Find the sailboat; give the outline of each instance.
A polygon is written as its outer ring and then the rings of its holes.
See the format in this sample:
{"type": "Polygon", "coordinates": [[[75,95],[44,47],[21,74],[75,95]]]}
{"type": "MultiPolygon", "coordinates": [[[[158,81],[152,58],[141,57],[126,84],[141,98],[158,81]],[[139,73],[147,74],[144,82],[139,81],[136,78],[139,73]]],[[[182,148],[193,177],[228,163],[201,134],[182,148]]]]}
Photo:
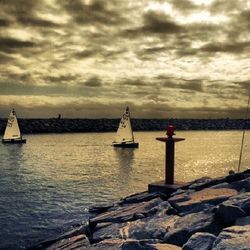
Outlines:
{"type": "Polygon", "coordinates": [[[15,110],[13,109],[10,114],[8,120],[5,131],[2,141],[2,143],[26,143],[26,139],[23,139],[21,134],[20,131],[19,127],[15,110]]]}
{"type": "Polygon", "coordinates": [[[134,138],[131,124],[130,117],[129,107],[127,107],[121,119],[117,132],[115,140],[113,143],[114,148],[115,147],[130,148],[136,148],[140,145],[134,141],[134,138]]]}

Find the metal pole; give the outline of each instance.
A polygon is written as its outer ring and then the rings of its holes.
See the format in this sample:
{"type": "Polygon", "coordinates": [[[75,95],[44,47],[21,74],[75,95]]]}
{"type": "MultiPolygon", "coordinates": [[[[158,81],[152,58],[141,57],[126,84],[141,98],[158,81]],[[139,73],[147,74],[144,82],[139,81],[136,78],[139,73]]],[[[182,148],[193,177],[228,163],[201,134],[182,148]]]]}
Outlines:
{"type": "Polygon", "coordinates": [[[165,170],[165,183],[168,184],[174,184],[174,166],[175,148],[175,143],[173,139],[174,138],[168,138],[166,142],[166,153],[165,170]]]}
{"type": "MultiPolygon", "coordinates": [[[[245,128],[243,128],[242,140],[241,145],[239,160],[238,167],[238,173],[240,170],[241,162],[243,150],[245,135],[245,128]]],[[[247,119],[249,110],[250,97],[250,93],[248,97],[248,102],[246,112],[245,119],[247,119]]]]}

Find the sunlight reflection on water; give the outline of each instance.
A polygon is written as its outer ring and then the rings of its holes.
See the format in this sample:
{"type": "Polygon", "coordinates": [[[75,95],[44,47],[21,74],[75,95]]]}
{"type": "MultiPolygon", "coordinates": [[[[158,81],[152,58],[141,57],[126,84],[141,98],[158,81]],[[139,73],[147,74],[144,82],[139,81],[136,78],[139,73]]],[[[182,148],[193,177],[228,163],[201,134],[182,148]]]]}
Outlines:
{"type": "MultiPolygon", "coordinates": [[[[100,203],[113,201],[130,194],[146,190],[147,184],[164,178],[164,171],[165,147],[163,143],[155,140],[156,137],[164,136],[165,132],[136,132],[135,136],[140,145],[138,149],[124,149],[114,148],[110,145],[114,137],[114,133],[95,133],[35,135],[27,135],[27,145],[0,145],[0,226],[1,230],[0,241],[0,248],[22,248],[59,233],[63,229],[86,220],[86,208],[91,205],[100,203]]],[[[187,139],[176,144],[176,159],[175,176],[177,181],[188,181],[205,176],[217,177],[226,174],[232,169],[237,170],[242,131],[211,131],[207,132],[193,131],[178,131],[176,135],[187,139]]],[[[243,155],[242,170],[248,166],[250,156],[246,153],[249,142],[249,137],[246,132],[246,141],[243,155]]]]}

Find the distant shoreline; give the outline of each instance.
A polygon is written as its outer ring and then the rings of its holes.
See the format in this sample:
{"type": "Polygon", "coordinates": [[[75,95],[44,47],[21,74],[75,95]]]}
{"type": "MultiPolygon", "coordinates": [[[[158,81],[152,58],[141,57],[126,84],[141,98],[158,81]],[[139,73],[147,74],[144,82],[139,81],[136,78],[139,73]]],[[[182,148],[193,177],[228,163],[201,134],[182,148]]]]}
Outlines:
{"type": "MultiPolygon", "coordinates": [[[[23,134],[55,133],[66,133],[89,132],[115,132],[118,127],[120,119],[68,119],[63,118],[59,119],[55,118],[43,119],[23,119],[19,118],[18,120],[20,128],[23,134]]],[[[175,125],[176,130],[235,130],[250,129],[250,119],[231,119],[225,118],[227,119],[132,119],[132,125],[134,131],[165,131],[168,124],[175,125]]],[[[3,134],[7,123],[7,119],[0,118],[0,133],[3,134]]]]}

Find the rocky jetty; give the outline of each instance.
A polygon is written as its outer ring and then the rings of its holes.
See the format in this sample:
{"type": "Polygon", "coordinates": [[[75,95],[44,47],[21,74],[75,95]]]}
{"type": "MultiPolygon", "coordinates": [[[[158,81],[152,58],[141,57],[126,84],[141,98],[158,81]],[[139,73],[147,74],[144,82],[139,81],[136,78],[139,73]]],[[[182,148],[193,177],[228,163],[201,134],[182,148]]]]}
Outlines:
{"type": "MultiPolygon", "coordinates": [[[[18,119],[20,128],[23,134],[50,133],[84,132],[113,132],[117,130],[120,119],[72,119],[53,118],[49,119],[18,119]]],[[[160,131],[165,130],[167,125],[170,124],[174,125],[177,130],[236,130],[236,129],[240,130],[244,128],[246,129],[250,129],[250,120],[238,119],[132,119],[132,125],[134,131],[160,131]]],[[[7,123],[7,119],[0,119],[0,133],[3,134],[7,123]]]]}
{"type": "Polygon", "coordinates": [[[62,250],[71,249],[88,249],[92,250],[105,249],[140,250],[138,249],[155,250],[175,250],[179,249],[190,250],[220,250],[225,249],[230,250],[250,249],[250,169],[240,173],[234,173],[224,177],[214,179],[208,178],[203,178],[196,180],[173,193],[169,195],[157,192],[150,193],[146,192],[130,196],[112,204],[105,204],[102,206],[93,207],[89,209],[89,221],[86,225],[82,225],[65,234],[58,237],[41,243],[30,249],[47,249],[51,250],[58,249],[62,250]]]}

